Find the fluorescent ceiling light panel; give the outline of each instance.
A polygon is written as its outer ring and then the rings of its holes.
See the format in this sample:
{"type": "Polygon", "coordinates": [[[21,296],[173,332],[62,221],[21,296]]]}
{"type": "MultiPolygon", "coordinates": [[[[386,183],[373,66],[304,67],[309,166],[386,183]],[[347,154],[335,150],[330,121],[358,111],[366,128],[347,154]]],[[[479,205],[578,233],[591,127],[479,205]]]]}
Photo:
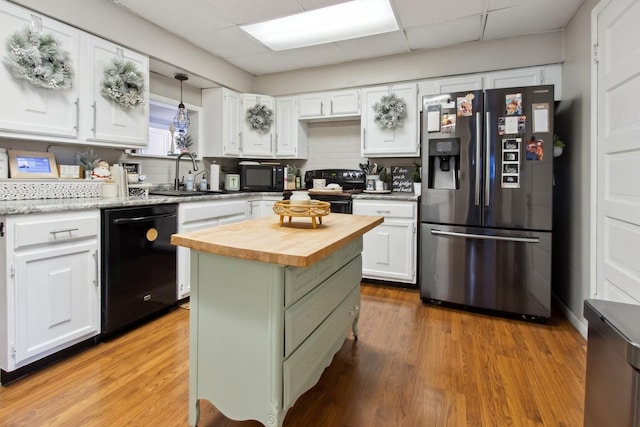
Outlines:
{"type": "Polygon", "coordinates": [[[389,32],[395,31],[399,29],[394,13],[388,0],[353,0],[348,2],[259,23],[239,26],[245,31],[272,50],[284,50],[333,42],[389,32]]]}

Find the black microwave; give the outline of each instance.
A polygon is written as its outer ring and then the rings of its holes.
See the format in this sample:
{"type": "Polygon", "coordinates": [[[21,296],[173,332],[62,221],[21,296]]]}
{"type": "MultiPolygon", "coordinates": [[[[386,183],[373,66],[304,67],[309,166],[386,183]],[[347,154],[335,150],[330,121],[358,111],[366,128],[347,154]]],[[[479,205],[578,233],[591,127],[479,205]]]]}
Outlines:
{"type": "Polygon", "coordinates": [[[239,165],[240,179],[240,191],[284,191],[284,181],[285,177],[284,172],[284,166],[280,165],[239,165]]]}

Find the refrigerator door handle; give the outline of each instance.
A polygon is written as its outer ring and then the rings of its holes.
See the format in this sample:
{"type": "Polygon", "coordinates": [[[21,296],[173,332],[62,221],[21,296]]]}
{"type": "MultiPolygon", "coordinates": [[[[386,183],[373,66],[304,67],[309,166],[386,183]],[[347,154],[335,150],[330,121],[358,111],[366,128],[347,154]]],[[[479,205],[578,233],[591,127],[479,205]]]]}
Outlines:
{"type": "Polygon", "coordinates": [[[477,111],[476,116],[476,164],[475,171],[476,169],[475,184],[475,205],[479,207],[480,201],[480,186],[481,168],[480,164],[481,160],[481,128],[480,124],[481,120],[481,113],[477,111]]]}
{"type": "Polygon", "coordinates": [[[465,233],[442,231],[435,229],[431,229],[430,232],[432,235],[439,236],[447,236],[456,237],[471,238],[485,240],[493,240],[508,241],[528,243],[539,243],[539,238],[535,237],[512,237],[500,236],[482,235],[469,233],[465,233]]]}
{"type": "Polygon", "coordinates": [[[486,149],[485,164],[485,185],[484,204],[486,207],[490,206],[489,202],[490,188],[490,164],[491,166],[490,158],[491,138],[491,133],[490,112],[486,112],[486,120],[485,124],[486,128],[486,136],[485,145],[486,149]]]}

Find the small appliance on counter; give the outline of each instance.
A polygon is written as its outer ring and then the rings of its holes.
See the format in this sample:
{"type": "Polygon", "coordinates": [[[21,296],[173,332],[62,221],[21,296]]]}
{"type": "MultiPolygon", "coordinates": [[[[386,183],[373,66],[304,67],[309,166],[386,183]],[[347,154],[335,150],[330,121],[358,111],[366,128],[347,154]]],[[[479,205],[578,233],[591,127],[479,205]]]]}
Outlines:
{"type": "Polygon", "coordinates": [[[240,175],[238,174],[227,174],[225,177],[225,190],[230,191],[239,191],[240,189],[240,175]]]}
{"type": "Polygon", "coordinates": [[[256,162],[242,162],[239,164],[240,188],[243,191],[280,191],[284,190],[285,167],[281,165],[264,164],[260,164],[256,162]]]}

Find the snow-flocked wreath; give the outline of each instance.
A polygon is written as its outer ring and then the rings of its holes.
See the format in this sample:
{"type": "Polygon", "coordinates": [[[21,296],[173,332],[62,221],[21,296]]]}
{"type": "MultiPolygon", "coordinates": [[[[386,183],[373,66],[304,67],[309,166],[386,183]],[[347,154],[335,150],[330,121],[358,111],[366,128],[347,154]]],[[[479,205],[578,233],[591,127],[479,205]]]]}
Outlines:
{"type": "Polygon", "coordinates": [[[246,118],[247,122],[251,128],[259,132],[264,133],[268,132],[270,128],[273,121],[273,113],[271,109],[267,108],[267,106],[263,104],[256,104],[255,106],[247,110],[247,114],[246,118]]]}
{"type": "Polygon", "coordinates": [[[74,74],[71,58],[69,52],[61,48],[60,42],[51,34],[41,34],[27,27],[12,34],[7,41],[8,55],[3,60],[4,64],[12,70],[13,75],[17,78],[25,80],[34,85],[48,89],[67,89],[71,87],[74,74]]]}
{"type": "Polygon", "coordinates": [[[380,128],[391,129],[395,129],[398,127],[402,126],[404,118],[407,116],[407,110],[405,101],[401,98],[399,98],[394,94],[383,96],[380,101],[376,102],[373,106],[374,113],[374,121],[380,128]]]}
{"type": "Polygon", "coordinates": [[[104,74],[104,78],[101,83],[101,95],[118,103],[123,111],[127,111],[131,108],[144,103],[144,92],[145,84],[143,75],[137,68],[136,64],[130,61],[124,61],[114,58],[109,66],[105,67],[104,74]]]}

